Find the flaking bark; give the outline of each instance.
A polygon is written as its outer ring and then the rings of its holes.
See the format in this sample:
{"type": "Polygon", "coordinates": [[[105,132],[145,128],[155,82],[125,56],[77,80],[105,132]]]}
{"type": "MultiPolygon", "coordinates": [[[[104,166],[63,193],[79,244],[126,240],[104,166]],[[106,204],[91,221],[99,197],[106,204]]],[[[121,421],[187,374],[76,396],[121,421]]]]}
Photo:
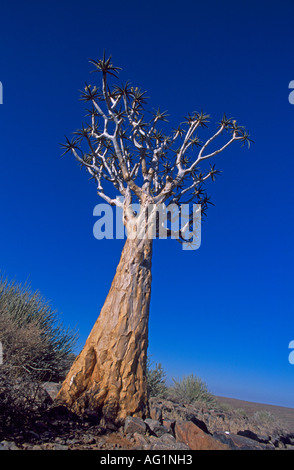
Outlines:
{"type": "Polygon", "coordinates": [[[76,359],[69,372],[56,399],[57,403],[63,403],[79,414],[94,412],[115,420],[123,419],[129,415],[145,417],[148,413],[146,374],[146,363],[148,340],[148,325],[151,288],[151,272],[152,240],[132,240],[127,238],[115,276],[103,307],[82,351],[76,359]]]}

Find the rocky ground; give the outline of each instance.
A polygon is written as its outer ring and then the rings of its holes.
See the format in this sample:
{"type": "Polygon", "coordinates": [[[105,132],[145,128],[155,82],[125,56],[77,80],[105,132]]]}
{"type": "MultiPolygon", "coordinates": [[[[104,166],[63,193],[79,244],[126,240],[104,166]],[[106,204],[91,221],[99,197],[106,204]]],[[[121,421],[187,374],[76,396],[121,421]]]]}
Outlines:
{"type": "Polygon", "coordinates": [[[270,419],[270,415],[248,416],[241,410],[226,407],[222,409],[221,405],[209,408],[202,404],[188,405],[181,405],[168,400],[154,398],[150,398],[150,418],[144,420],[139,418],[129,417],[118,427],[112,423],[100,420],[94,415],[82,419],[71,413],[63,407],[55,407],[53,401],[58,389],[58,384],[46,384],[46,398],[47,408],[41,413],[36,413],[30,422],[25,423],[20,427],[11,425],[0,431],[0,450],[177,450],[263,450],[294,449],[294,430],[285,423],[270,419]]]}

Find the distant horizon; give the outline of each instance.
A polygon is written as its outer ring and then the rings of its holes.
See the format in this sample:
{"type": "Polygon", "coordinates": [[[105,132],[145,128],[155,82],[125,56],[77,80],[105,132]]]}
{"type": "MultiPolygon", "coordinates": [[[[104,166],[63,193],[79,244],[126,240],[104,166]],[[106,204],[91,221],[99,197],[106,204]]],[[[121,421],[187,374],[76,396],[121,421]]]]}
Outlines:
{"type": "Polygon", "coordinates": [[[294,410],[294,407],[287,406],[271,403],[266,403],[254,401],[249,401],[247,400],[234,397],[217,395],[213,395],[218,399],[226,398],[230,400],[234,400],[247,403],[250,404],[250,403],[267,406],[278,407],[285,408],[290,410],[294,410]]]}

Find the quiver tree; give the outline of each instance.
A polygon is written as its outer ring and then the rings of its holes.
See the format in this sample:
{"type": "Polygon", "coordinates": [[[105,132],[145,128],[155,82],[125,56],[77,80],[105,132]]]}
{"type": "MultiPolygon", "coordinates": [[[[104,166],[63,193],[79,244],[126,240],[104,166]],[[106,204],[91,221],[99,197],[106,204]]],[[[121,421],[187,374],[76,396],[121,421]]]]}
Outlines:
{"type": "MultiPolygon", "coordinates": [[[[149,113],[145,111],[146,93],[128,83],[121,85],[110,83],[117,80],[119,68],[113,66],[110,56],[107,60],[104,55],[103,59],[90,61],[102,76],[101,88],[87,84],[81,94],[81,99],[89,105],[87,123],[63,144],[64,154],[70,152],[91,176],[97,185],[97,194],[109,204],[121,208],[127,237],[115,275],[103,307],[83,349],[73,364],[57,397],[57,402],[65,404],[79,413],[94,411],[111,418],[122,419],[128,415],[145,416],[147,412],[146,359],[148,340],[148,323],[151,283],[152,237],[148,236],[150,225],[158,231],[157,218],[151,217],[148,208],[153,207],[151,214],[160,205],[192,203],[201,205],[202,214],[206,211],[209,201],[204,185],[206,180],[213,179],[218,172],[213,165],[205,170],[205,162],[224,151],[235,142],[250,143],[249,136],[245,129],[224,115],[211,136],[202,142],[198,136],[198,131],[208,126],[209,116],[202,112],[194,112],[188,115],[180,126],[167,135],[161,128],[167,120],[167,114],[159,109],[149,113]],[[140,203],[140,213],[133,211],[133,203],[140,203]],[[113,197],[113,188],[120,197],[113,197]]],[[[191,223],[190,217],[178,236],[178,242],[190,242],[186,235],[191,223]]],[[[171,229],[166,229],[167,236],[174,235],[171,229]]]]}

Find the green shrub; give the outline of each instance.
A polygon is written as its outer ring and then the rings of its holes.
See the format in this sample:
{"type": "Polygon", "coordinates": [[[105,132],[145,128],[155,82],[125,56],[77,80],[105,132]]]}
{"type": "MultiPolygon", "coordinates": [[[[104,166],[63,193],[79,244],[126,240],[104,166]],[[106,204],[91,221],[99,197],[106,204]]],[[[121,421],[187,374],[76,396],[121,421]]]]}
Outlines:
{"type": "Polygon", "coordinates": [[[72,359],[72,354],[77,338],[77,333],[64,327],[58,319],[57,312],[52,309],[48,301],[44,299],[38,291],[33,292],[29,286],[11,282],[0,276],[0,339],[3,350],[3,363],[10,364],[15,373],[28,372],[32,378],[45,381],[58,381],[63,379],[72,359]]]}
{"type": "Polygon", "coordinates": [[[32,412],[45,405],[46,394],[42,386],[43,381],[58,381],[63,380],[73,360],[72,352],[76,343],[77,335],[75,331],[64,328],[58,319],[56,311],[53,311],[49,304],[38,292],[34,292],[26,285],[17,284],[0,277],[0,339],[3,356],[0,367],[0,424],[5,427],[25,422],[32,412]]]}
{"type": "Polygon", "coordinates": [[[185,376],[180,381],[173,379],[174,385],[169,388],[169,395],[171,399],[181,404],[192,404],[196,402],[200,402],[213,405],[215,404],[215,399],[211,393],[208,390],[206,383],[199,378],[192,374],[191,375],[185,376]]]}
{"type": "Polygon", "coordinates": [[[161,364],[159,363],[155,365],[155,368],[153,368],[149,358],[147,360],[147,369],[146,373],[147,377],[147,385],[148,397],[160,397],[164,398],[167,394],[166,375],[165,371],[163,369],[161,364]]]}

